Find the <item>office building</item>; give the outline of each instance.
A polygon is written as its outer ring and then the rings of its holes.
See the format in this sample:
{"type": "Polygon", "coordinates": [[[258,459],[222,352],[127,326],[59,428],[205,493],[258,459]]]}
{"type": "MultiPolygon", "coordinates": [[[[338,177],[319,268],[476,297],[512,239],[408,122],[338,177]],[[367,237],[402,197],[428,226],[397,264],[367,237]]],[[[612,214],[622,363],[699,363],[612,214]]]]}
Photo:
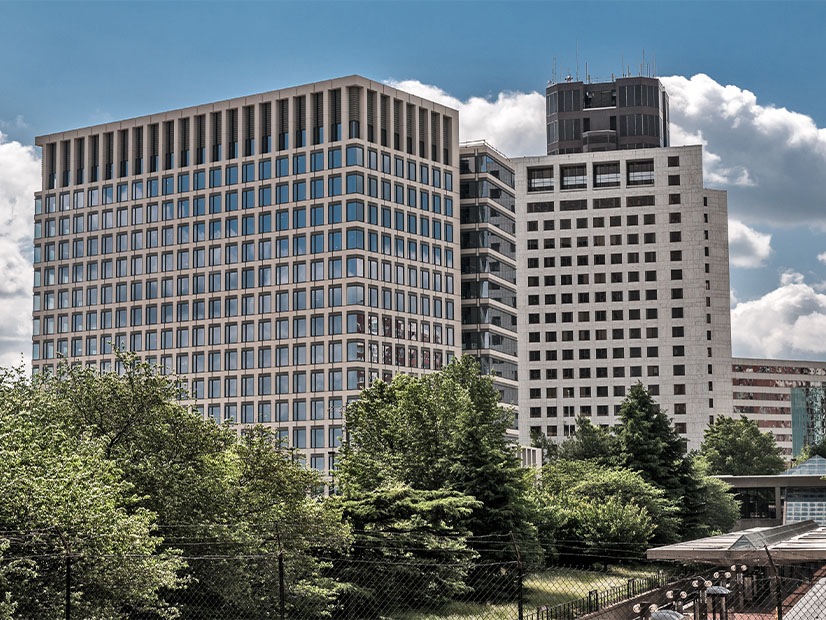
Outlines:
{"type": "Polygon", "coordinates": [[[510,159],[516,174],[517,303],[519,354],[519,430],[522,443],[538,432],[559,441],[573,433],[577,416],[588,416],[594,424],[607,427],[616,423],[619,408],[629,386],[640,380],[674,420],[675,427],[691,448],[698,448],[705,428],[715,414],[731,411],[731,368],[726,192],[704,188],[701,146],[686,147],[627,150],[510,159]]]}
{"type": "Polygon", "coordinates": [[[115,369],[114,349],[134,350],[142,358],[184,378],[195,407],[214,421],[270,425],[315,469],[328,470],[342,437],[342,407],[375,379],[437,370],[460,352],[458,112],[359,76],[353,76],[38,137],[43,154],[42,190],[35,197],[34,252],[33,371],[50,372],[60,358],[106,370],[115,369]]]}
{"type": "Polygon", "coordinates": [[[548,85],[546,89],[546,124],[547,154],[562,154],[659,147],[669,147],[669,109],[668,96],[658,79],[640,76],[619,78],[610,82],[594,83],[568,80],[548,85]]]}
{"type": "Polygon", "coordinates": [[[485,142],[463,143],[460,152],[460,185],[462,333],[462,352],[477,357],[483,370],[492,374],[504,405],[516,405],[518,400],[518,372],[516,286],[516,224],[514,187],[515,177],[507,157],[485,142]]]}
{"type": "Polygon", "coordinates": [[[824,392],[826,388],[826,362],[745,358],[733,358],[732,363],[733,401],[733,414],[737,416],[744,415],[755,422],[764,431],[771,431],[787,460],[797,456],[806,444],[818,442],[823,437],[826,415],[824,407],[824,392]]]}

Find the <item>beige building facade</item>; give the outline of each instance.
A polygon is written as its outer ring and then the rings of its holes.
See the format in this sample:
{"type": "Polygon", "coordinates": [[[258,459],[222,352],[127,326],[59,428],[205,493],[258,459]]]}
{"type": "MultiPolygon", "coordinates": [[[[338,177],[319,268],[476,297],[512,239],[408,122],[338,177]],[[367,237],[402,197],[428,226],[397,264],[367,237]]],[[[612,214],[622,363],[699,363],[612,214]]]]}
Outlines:
{"type": "Polygon", "coordinates": [[[50,372],[61,359],[106,370],[116,369],[115,349],[133,350],[145,360],[181,377],[195,406],[204,416],[243,427],[257,422],[273,427],[308,465],[325,472],[333,466],[343,430],[343,407],[372,381],[399,373],[418,374],[439,369],[461,351],[458,167],[458,112],[359,76],[353,76],[38,137],[43,153],[42,190],[36,193],[34,226],[33,371],[50,372]]]}
{"type": "Polygon", "coordinates": [[[629,386],[641,381],[674,421],[675,428],[691,448],[698,448],[705,428],[715,414],[731,411],[731,351],[726,193],[704,188],[701,146],[609,151],[511,159],[516,171],[516,257],[519,354],[519,430],[522,443],[538,432],[558,442],[573,434],[577,416],[587,416],[595,425],[612,427],[629,386]]]}

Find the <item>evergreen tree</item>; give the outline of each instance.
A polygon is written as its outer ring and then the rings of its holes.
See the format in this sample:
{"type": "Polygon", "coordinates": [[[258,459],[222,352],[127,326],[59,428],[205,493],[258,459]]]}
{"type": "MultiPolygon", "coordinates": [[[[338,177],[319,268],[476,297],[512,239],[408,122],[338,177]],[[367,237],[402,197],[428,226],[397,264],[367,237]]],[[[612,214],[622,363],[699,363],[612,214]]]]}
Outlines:
{"type": "Polygon", "coordinates": [[[685,466],[686,454],[686,443],[676,433],[668,416],[652,398],[643,385],[638,382],[629,391],[621,406],[620,415],[621,424],[616,431],[620,453],[621,464],[640,473],[644,479],[665,490],[670,498],[675,499],[681,496],[688,472],[685,466]]]}

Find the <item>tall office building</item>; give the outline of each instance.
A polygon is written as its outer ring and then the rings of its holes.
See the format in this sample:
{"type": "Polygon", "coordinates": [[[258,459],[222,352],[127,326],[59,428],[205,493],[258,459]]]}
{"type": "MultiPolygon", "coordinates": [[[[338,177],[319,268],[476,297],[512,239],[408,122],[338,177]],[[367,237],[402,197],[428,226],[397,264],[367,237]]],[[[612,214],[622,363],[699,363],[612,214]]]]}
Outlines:
{"type": "Polygon", "coordinates": [[[500,393],[503,404],[516,406],[518,399],[518,368],[516,294],[516,254],[515,175],[507,157],[485,142],[463,143],[460,152],[460,185],[462,333],[462,351],[479,359],[483,371],[494,374],[494,384],[500,393]]]}
{"type": "Polygon", "coordinates": [[[639,77],[622,78],[603,83],[587,83],[579,81],[566,81],[549,85],[546,89],[546,122],[547,154],[583,153],[611,150],[634,149],[669,146],[669,110],[668,95],[657,78],[639,77]]]}
{"type": "Polygon", "coordinates": [[[196,408],[217,421],[270,424],[316,470],[331,468],[342,435],[342,407],[375,379],[438,370],[460,351],[458,172],[458,112],[358,76],[353,76],[38,137],[35,143],[43,149],[42,190],[36,193],[34,231],[33,370],[52,371],[59,357],[105,370],[114,368],[114,348],[128,349],[184,379],[196,408]]]}
{"type": "Polygon", "coordinates": [[[519,428],[521,441],[527,442],[533,432],[561,440],[573,432],[576,416],[588,416],[596,425],[613,425],[628,387],[640,380],[674,420],[677,431],[696,449],[712,415],[731,412],[731,367],[726,193],[703,187],[702,147],[691,146],[528,157],[509,160],[516,172],[517,303],[520,381],[519,386],[519,428]]]}

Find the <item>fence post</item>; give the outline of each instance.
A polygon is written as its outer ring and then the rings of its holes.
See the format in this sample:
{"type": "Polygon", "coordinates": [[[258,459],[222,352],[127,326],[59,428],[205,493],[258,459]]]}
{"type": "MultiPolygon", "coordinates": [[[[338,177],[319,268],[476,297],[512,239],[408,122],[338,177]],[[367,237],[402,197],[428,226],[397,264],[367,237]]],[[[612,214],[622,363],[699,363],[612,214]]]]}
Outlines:
{"type": "Polygon", "coordinates": [[[517,585],[518,607],[518,620],[523,620],[524,611],[523,608],[524,603],[523,596],[523,567],[520,554],[519,549],[512,531],[509,532],[512,544],[516,555],[517,565],[517,575],[518,581],[517,585]]]}
{"type": "Polygon", "coordinates": [[[783,603],[782,584],[780,572],[775,564],[766,544],[764,548],[767,554],[775,579],[776,602],[777,612],[777,620],[783,620],[783,603]]]}
{"type": "Polygon", "coordinates": [[[279,616],[280,620],[285,620],[285,592],[284,573],[283,554],[283,550],[279,548],[278,557],[279,583],[279,616]]]}

